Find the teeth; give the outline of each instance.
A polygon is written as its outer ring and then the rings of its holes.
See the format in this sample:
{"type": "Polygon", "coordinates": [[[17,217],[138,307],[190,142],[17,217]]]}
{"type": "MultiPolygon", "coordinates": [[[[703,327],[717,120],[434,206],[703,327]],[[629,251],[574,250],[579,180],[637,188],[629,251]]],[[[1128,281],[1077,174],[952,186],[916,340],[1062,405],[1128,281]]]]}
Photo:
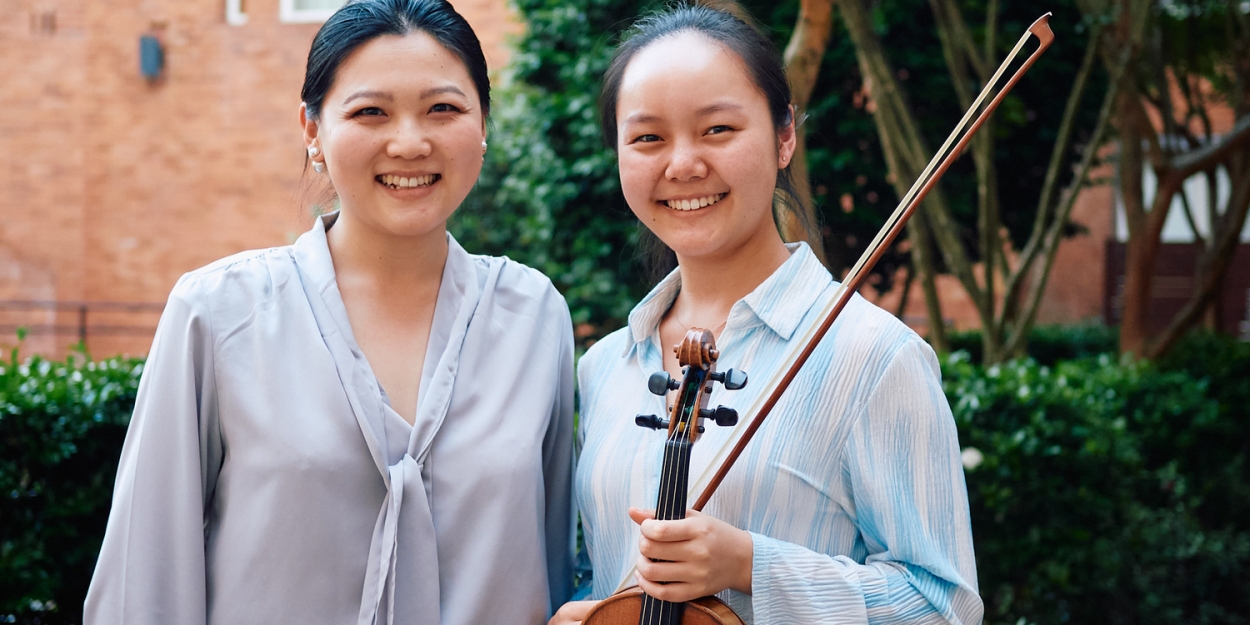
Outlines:
{"type": "Polygon", "coordinates": [[[727,194],[721,193],[691,200],[671,200],[665,201],[665,204],[672,209],[687,211],[699,209],[719,202],[727,194]]]}
{"type": "Polygon", "coordinates": [[[424,176],[412,177],[404,177],[392,175],[382,175],[378,177],[381,183],[393,188],[413,188],[427,186],[433,183],[438,178],[437,174],[429,174],[424,176]]]}

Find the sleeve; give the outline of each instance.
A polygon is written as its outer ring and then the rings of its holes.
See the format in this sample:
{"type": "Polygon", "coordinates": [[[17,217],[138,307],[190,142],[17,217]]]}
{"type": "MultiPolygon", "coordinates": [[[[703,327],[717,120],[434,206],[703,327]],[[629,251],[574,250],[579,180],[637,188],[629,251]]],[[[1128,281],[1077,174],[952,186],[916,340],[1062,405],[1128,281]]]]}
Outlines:
{"type": "Polygon", "coordinates": [[[805,623],[869,623],[874,625],[931,623],[980,624],[983,610],[977,587],[968,504],[954,421],[940,384],[940,375],[935,355],[917,337],[899,349],[869,397],[848,439],[842,478],[848,480],[852,514],[869,554],[864,565],[844,556],[832,557],[789,543],[752,533],[754,544],[752,604],[756,624],[805,623]]]}
{"type": "Polygon", "coordinates": [[[544,476],[546,492],[546,532],[548,585],[550,596],[549,612],[553,612],[571,597],[572,589],[575,540],[573,531],[572,482],[574,451],[574,377],[572,324],[567,308],[560,297],[560,311],[557,332],[559,349],[555,399],[544,443],[544,476]]]}
{"type": "Polygon", "coordinates": [[[183,296],[185,279],[175,288],[162,315],[143,373],[121,456],[104,541],[84,605],[85,625],[203,624],[206,620],[205,511],[213,492],[223,452],[218,422],[210,321],[183,296]]]}

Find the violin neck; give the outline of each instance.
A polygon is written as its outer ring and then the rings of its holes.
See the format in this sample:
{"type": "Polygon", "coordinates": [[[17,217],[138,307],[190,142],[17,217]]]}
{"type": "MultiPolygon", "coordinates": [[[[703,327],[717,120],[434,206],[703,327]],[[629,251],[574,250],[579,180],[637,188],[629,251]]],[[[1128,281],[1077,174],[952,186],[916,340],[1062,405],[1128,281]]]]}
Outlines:
{"type": "MultiPolygon", "coordinates": [[[[677,520],[685,518],[690,460],[690,450],[692,446],[690,441],[666,440],[663,466],[656,508],[656,520],[677,520]]],[[[642,608],[638,625],[681,625],[685,603],[673,603],[656,599],[644,593],[642,600],[642,608]]]]}
{"type": "Polygon", "coordinates": [[[670,439],[665,444],[664,458],[656,507],[656,520],[677,520],[684,519],[686,515],[687,493],[689,479],[690,451],[693,444],[688,441],[678,441],[670,439]]]}

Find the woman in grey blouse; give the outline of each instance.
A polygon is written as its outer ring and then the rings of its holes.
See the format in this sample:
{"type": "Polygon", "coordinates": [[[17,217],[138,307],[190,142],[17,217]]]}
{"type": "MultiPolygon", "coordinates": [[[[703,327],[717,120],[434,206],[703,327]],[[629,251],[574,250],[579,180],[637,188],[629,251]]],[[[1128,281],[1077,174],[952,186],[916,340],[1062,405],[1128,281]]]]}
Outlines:
{"type": "MultiPolygon", "coordinates": [[[[736,17],[705,7],[673,9],[644,20],[618,51],[605,76],[602,116],[605,135],[617,152],[623,195],[642,223],[674,253],[679,265],[634,308],[625,327],[593,345],[578,363],[582,446],[574,486],[593,572],[592,600],[605,599],[624,581],[658,599],[679,602],[717,593],[749,624],[980,623],[982,609],[977,589],[967,500],[953,419],[940,386],[936,357],[924,341],[891,315],[856,296],[823,339],[702,512],[672,522],[653,519],[666,436],[634,425],[635,414],[662,414],[674,399],[648,394],[647,377],[657,369],[682,377],[672,349],[692,326],[713,330],[720,354],[716,366],[747,371],[755,384],[734,392],[716,384],[709,402],[743,411],[768,390],[763,385],[803,343],[803,330],[819,322],[838,285],[805,244],[784,244],[772,212],[776,192],[793,201],[787,170],[796,145],[794,112],[779,56],[768,40],[736,17]]],[[[716,452],[742,432],[708,422],[689,457],[692,483],[712,469],[716,452]]],[[[551,623],[578,622],[595,603],[567,603],[551,623]]]]}
{"type": "Polygon", "coordinates": [[[566,304],[544,275],[506,259],[470,255],[445,231],[445,222],[476,182],[483,156],[490,90],[482,50],[467,23],[444,0],[355,0],[328,19],[312,43],[299,113],[312,169],[329,177],[342,210],[322,217],[292,246],[240,253],[183,276],[171,294],[149,356],[119,467],[107,531],[86,603],[88,624],[401,623],[405,624],[542,623],[570,592],[570,487],[572,456],[572,334],[566,304]]]}

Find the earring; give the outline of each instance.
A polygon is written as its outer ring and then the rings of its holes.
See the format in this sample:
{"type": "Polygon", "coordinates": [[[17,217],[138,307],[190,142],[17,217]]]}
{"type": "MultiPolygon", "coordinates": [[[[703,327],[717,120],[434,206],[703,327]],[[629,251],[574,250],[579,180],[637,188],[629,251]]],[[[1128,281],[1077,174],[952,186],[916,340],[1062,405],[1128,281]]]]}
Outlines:
{"type": "Polygon", "coordinates": [[[310,158],[314,158],[320,154],[319,148],[315,146],[310,146],[307,151],[310,158]]]}
{"type": "Polygon", "coordinates": [[[319,161],[312,161],[312,166],[313,170],[317,173],[325,173],[326,168],[324,163],[319,161]]]}
{"type": "Polygon", "coordinates": [[[481,144],[481,146],[484,153],[487,149],[488,145],[486,141],[484,139],[481,144]]]}

